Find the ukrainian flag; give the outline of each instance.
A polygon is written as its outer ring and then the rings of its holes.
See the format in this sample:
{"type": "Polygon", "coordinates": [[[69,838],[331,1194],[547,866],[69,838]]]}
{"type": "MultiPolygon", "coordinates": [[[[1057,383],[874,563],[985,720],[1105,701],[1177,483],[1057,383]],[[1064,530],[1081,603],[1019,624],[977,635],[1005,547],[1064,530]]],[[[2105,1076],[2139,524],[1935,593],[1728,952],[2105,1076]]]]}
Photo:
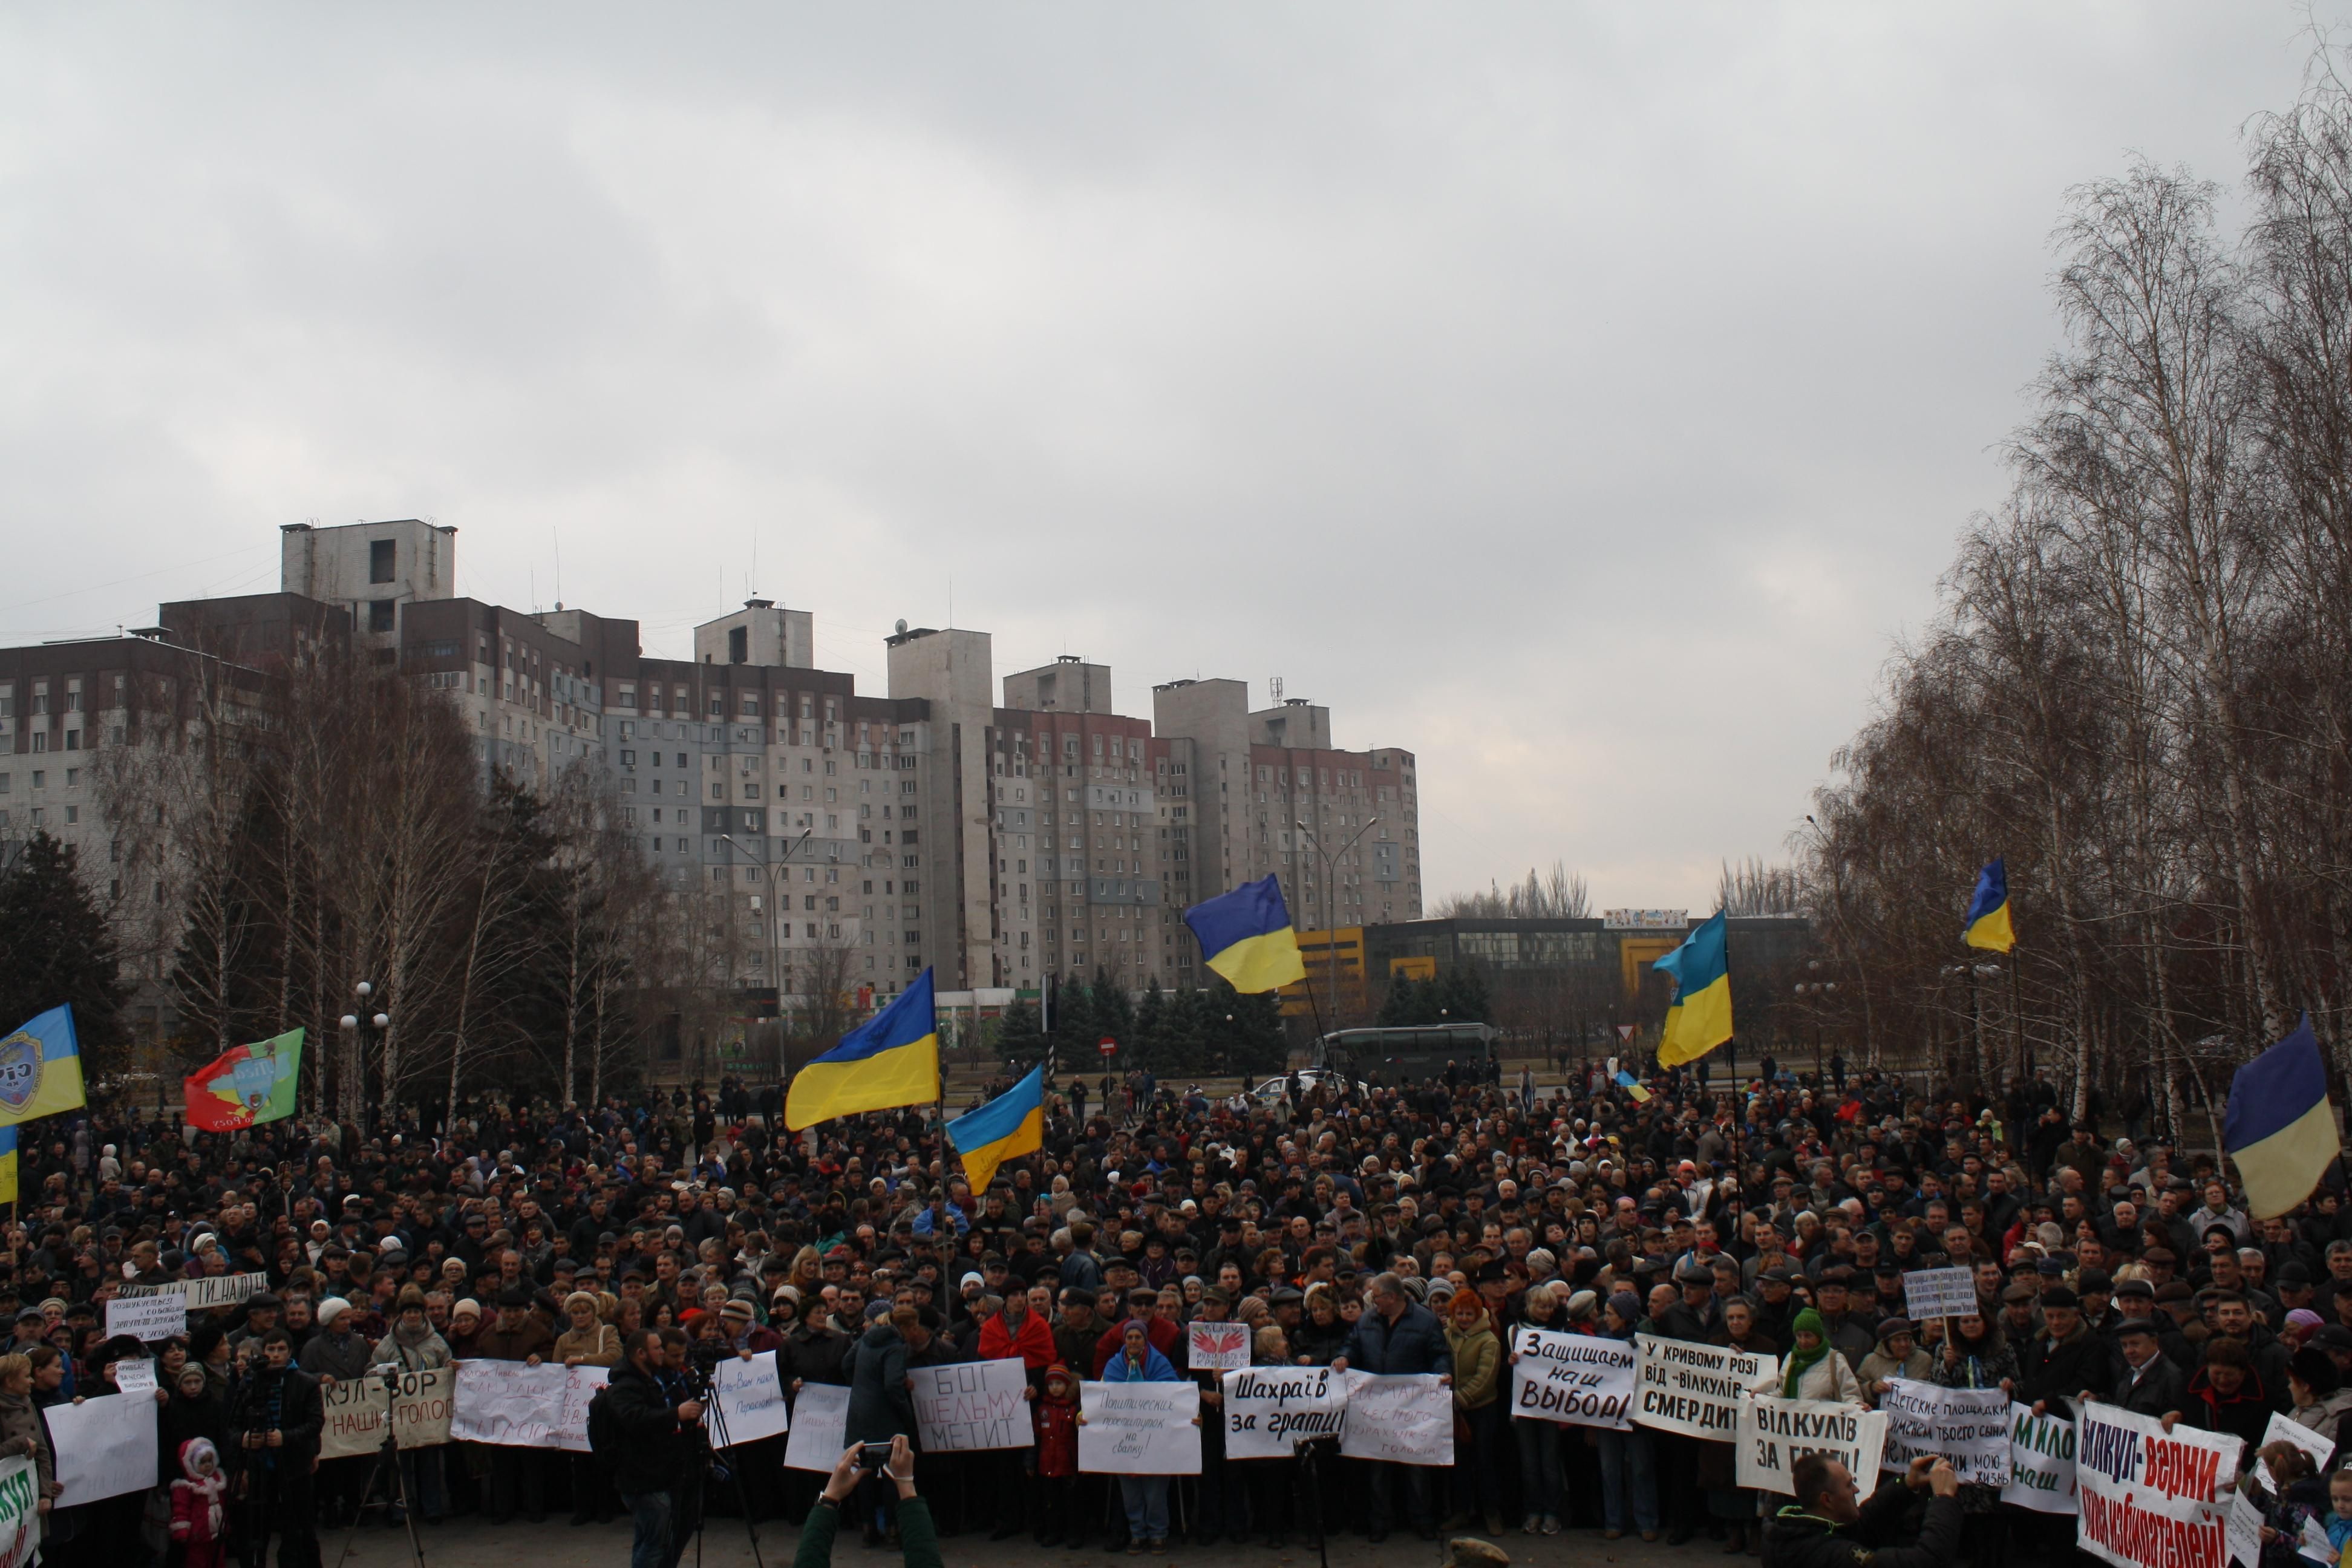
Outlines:
{"type": "Polygon", "coordinates": [[[1646,1104],[1652,1098],[1650,1094],[1629,1071],[1621,1070],[1616,1076],[1616,1083],[1626,1090],[1637,1104],[1646,1104]]]}
{"type": "Polygon", "coordinates": [[[1719,910],[1693,931],[1683,944],[1655,962],[1654,968],[1673,977],[1677,986],[1664,1022],[1657,1055],[1661,1067],[1671,1067],[1696,1059],[1733,1035],[1732,1004],[1727,969],[1726,913],[1719,910]]]}
{"type": "Polygon", "coordinates": [[[17,1146],[17,1129],[13,1126],[0,1127],[0,1205],[14,1205],[18,1201],[19,1184],[19,1170],[17,1146]]]}
{"type": "Polygon", "coordinates": [[[835,1047],[814,1059],[793,1079],[786,1100],[785,1120],[789,1131],[858,1112],[933,1101],[940,1094],[939,1046],[935,1021],[933,972],[926,968],[919,979],[868,1022],[845,1036],[835,1047]]]}
{"type": "Polygon", "coordinates": [[[2010,915],[2004,860],[1998,858],[1982,868],[1964,923],[1963,939],[1966,945],[2007,953],[2014,947],[2015,938],[2010,915]]]}
{"type": "Polygon", "coordinates": [[[984,1194],[1002,1163],[1042,1149],[1044,1068],[1041,1062],[1007,1092],[982,1107],[946,1124],[947,1136],[961,1159],[971,1189],[976,1194],[984,1194]]]}
{"type": "Polygon", "coordinates": [[[1276,876],[1270,875],[1186,910],[1183,919],[1202,945],[1206,965],[1244,994],[1271,992],[1305,979],[1306,972],[1276,876]]]}
{"type": "Polygon", "coordinates": [[[2236,1161],[2252,1217],[2264,1219],[2287,1213],[2307,1198],[2339,1152],[2324,1060],[2306,1014],[2294,1033],[2238,1070],[2232,1080],[2226,1107],[2223,1142],[2231,1158],[2236,1161]]]}
{"type": "Polygon", "coordinates": [[[6,1126],[84,1107],[84,1083],[70,1005],[62,1005],[39,1015],[0,1040],[0,1126],[6,1126]]]}

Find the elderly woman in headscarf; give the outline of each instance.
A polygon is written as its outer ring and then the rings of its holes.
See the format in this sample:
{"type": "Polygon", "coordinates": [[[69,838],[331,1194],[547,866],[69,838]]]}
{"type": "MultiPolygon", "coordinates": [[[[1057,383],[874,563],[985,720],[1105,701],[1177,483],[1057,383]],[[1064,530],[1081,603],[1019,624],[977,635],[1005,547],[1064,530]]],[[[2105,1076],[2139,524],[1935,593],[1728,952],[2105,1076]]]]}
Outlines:
{"type": "MultiPolygon", "coordinates": [[[[1149,1552],[1163,1550],[1169,1531],[1168,1496],[1169,1476],[1122,1475],[1119,1479],[1132,1542],[1149,1552]]],[[[1108,1383],[1174,1383],[1181,1380],[1168,1359],[1150,1344],[1147,1325],[1139,1319],[1129,1319],[1121,1325],[1119,1348],[1105,1365],[1102,1381],[1108,1383]]],[[[1084,1426],[1087,1418],[1081,1413],[1077,1423],[1084,1426]]]]}
{"type": "Polygon", "coordinates": [[[1785,1362],[1779,1396],[1852,1404],[1867,1408],[1868,1400],[1859,1381],[1844,1358],[1830,1344],[1826,1323],[1817,1310],[1809,1307],[1797,1313],[1791,1324],[1792,1348],[1785,1362]]]}

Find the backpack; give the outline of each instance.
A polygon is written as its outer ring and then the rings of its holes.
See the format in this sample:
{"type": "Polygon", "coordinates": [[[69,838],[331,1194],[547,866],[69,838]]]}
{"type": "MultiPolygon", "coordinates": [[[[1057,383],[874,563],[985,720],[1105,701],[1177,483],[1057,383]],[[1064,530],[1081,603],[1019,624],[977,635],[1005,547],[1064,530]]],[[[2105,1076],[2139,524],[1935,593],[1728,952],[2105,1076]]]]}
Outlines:
{"type": "Polygon", "coordinates": [[[620,1433],[609,1404],[609,1387],[599,1388],[589,1403],[586,1420],[586,1435],[592,1458],[602,1464],[609,1466],[617,1454],[620,1444],[620,1433]]]}

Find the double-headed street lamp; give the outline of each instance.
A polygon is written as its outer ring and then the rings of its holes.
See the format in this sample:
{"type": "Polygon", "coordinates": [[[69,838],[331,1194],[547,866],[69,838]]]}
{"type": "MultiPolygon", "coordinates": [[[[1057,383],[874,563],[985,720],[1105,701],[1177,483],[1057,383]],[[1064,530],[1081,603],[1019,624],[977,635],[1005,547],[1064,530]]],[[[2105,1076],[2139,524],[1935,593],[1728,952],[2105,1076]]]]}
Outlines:
{"type": "Polygon", "coordinates": [[[1363,823],[1335,854],[1326,850],[1314,830],[1301,818],[1294,818],[1294,825],[1321,860],[1324,868],[1324,952],[1327,978],[1326,989],[1334,994],[1335,1009],[1332,1022],[1335,1028],[1339,1023],[1336,989],[1336,979],[1338,962],[1336,938],[1331,934],[1335,927],[1333,882],[1335,862],[1345,856],[1381,817],[1374,816],[1363,823]]]}
{"type": "MultiPolygon", "coordinates": [[[[769,888],[770,905],[765,921],[769,952],[768,977],[776,993],[777,1002],[774,1021],[779,1036],[779,1073],[782,1066],[782,1003],[783,992],[778,942],[779,917],[786,901],[781,890],[781,877],[789,870],[788,863],[793,851],[808,841],[813,832],[813,826],[785,846],[781,855],[772,858],[763,854],[756,863],[761,868],[769,888]]],[[[721,833],[720,839],[749,858],[751,851],[731,836],[721,833]]]]}
{"type": "Polygon", "coordinates": [[[357,1099],[364,1106],[367,1101],[364,1075],[367,1049],[372,1041],[379,1040],[391,1025],[388,1013],[376,1009],[375,989],[370,982],[361,981],[354,987],[355,1011],[340,1016],[339,1028],[353,1048],[347,1061],[348,1069],[356,1075],[360,1089],[357,1099]]]}

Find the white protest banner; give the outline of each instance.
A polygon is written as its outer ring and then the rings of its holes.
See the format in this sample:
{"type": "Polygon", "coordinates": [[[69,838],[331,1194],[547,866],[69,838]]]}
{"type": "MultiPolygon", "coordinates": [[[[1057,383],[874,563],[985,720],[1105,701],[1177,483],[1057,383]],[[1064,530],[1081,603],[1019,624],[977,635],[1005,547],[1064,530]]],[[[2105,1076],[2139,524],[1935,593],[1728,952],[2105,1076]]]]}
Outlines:
{"type": "MultiPolygon", "coordinates": [[[[2274,1411],[2271,1415],[2259,1447],[2266,1447],[2275,1441],[2285,1440],[2310,1456],[2315,1472],[2325,1477],[2335,1446],[2329,1438],[2274,1411]]],[[[2263,1482],[2274,1491],[2278,1489],[2274,1477],[2271,1473],[2266,1460],[2258,1464],[2263,1482]]]]}
{"type": "Polygon", "coordinates": [[[2226,1553],[2230,1561],[2252,1568],[2259,1568],[2262,1555],[2262,1533],[2264,1524],[2263,1511],[2252,1496],[2252,1487],[2242,1483],[2234,1494],[2225,1513],[2224,1534],[2226,1553]]]}
{"type": "Polygon", "coordinates": [[[52,1406],[43,1412],[55,1450],[55,1478],[64,1489],[54,1506],[62,1509],[155,1486],[158,1453],[156,1407],[152,1395],[112,1394],[52,1406]]]}
{"type": "Polygon", "coordinates": [[[142,1394],[152,1396],[157,1389],[155,1363],[151,1358],[127,1358],[114,1363],[114,1377],[116,1389],[124,1394],[142,1394]]]}
{"type": "Polygon", "coordinates": [[[915,1368],[908,1373],[922,1448],[926,1453],[1028,1447],[1035,1441],[1024,1393],[1026,1386],[1025,1365],[1020,1357],[915,1368]]]}
{"type": "Polygon", "coordinates": [[[1434,1374],[1377,1375],[1351,1370],[1346,1373],[1348,1408],[1340,1442],[1343,1456],[1418,1466],[1450,1466],[1454,1461],[1452,1391],[1434,1374]]]}
{"type": "Polygon", "coordinates": [[[1907,1315],[1915,1321],[1976,1314],[1981,1310],[1973,1274],[1967,1267],[1912,1270],[1902,1275],[1907,1315]]]}
{"type": "Polygon", "coordinates": [[[1950,1461],[1962,1483],[1999,1488],[2008,1485],[2011,1470],[2010,1395],[2001,1390],[1949,1388],[1907,1379],[1892,1378],[1878,1407],[1889,1417],[1882,1463],[1885,1469],[1906,1469],[1916,1456],[1933,1455],[1950,1461]]]}
{"type": "Polygon", "coordinates": [[[158,1342],[187,1331],[185,1301],[178,1292],[164,1290],[150,1296],[113,1298],[106,1303],[105,1331],[108,1338],[127,1334],[144,1342],[158,1342]]]}
{"type": "Polygon", "coordinates": [[[2074,1515],[2078,1510],[2074,1457],[2076,1437],[2074,1422],[2053,1415],[2035,1416],[2029,1405],[2013,1402],[2010,1407],[2011,1479],[2001,1491],[2001,1500],[2037,1512],[2074,1515]]]}
{"type": "Polygon", "coordinates": [[[1188,1339],[1189,1369],[1192,1371],[1228,1371],[1248,1367],[1251,1360],[1250,1328],[1245,1322],[1194,1322],[1189,1325],[1188,1339]]]}
{"type": "Polygon", "coordinates": [[[715,1365],[710,1377],[715,1410],[706,1408],[705,1420],[714,1447],[734,1447],[782,1435],[789,1429],[788,1410],[774,1351],[761,1352],[747,1362],[739,1355],[725,1357],[715,1365]]]}
{"type": "Polygon", "coordinates": [[[2079,1489],[2078,1547],[2123,1568],[2221,1568],[2226,1556],[2223,1485],[2234,1479],[2242,1440],[2177,1426],[2168,1436],[2158,1421],[2104,1403],[2077,1404],[2076,1477],[2079,1489]]]}
{"type": "Polygon", "coordinates": [[[793,1403],[784,1463],[787,1468],[831,1472],[846,1448],[845,1419],[850,1390],[845,1386],[804,1383],[793,1403]]]}
{"type": "Polygon", "coordinates": [[[238,1304],[265,1290],[267,1277],[262,1271],[233,1275],[209,1276],[188,1281],[184,1292],[187,1310],[197,1311],[238,1304]]]}
{"type": "Polygon", "coordinates": [[[33,1460],[27,1457],[0,1460],[0,1568],[28,1568],[37,1561],[39,1540],[37,1476],[33,1460]]]}
{"type": "Polygon", "coordinates": [[[1339,1436],[1348,1407],[1346,1377],[1325,1367],[1269,1367],[1227,1372],[1222,1379],[1226,1457],[1234,1459],[1291,1457],[1297,1442],[1339,1436]]]}
{"type": "Polygon", "coordinates": [[[1079,1469],[1087,1473],[1159,1475],[1200,1473],[1202,1466],[1197,1384],[1183,1382],[1082,1383],[1080,1386],[1083,1424],[1079,1428],[1079,1469]]]}
{"type": "Polygon", "coordinates": [[[1523,1324],[1511,1331],[1507,1411],[1513,1415],[1627,1431],[1637,1379],[1637,1352],[1631,1342],[1590,1335],[1571,1334],[1523,1324]]]}
{"type": "Polygon", "coordinates": [[[323,1420],[319,1455],[324,1459],[375,1454],[380,1449],[391,1398],[379,1378],[373,1375],[337,1380],[333,1386],[320,1389],[323,1420]]]}
{"type": "Polygon", "coordinates": [[[392,1414],[398,1448],[406,1449],[445,1444],[451,1440],[456,1376],[454,1365],[429,1369],[404,1370],[399,1373],[400,1388],[393,1398],[392,1414]]]}
{"type": "Polygon", "coordinates": [[[1780,1364],[1777,1357],[1638,1334],[1635,1341],[1638,1361],[1637,1401],[1633,1420],[1652,1428],[1718,1441],[1729,1441],[1739,1425],[1741,1402],[1748,1392],[1777,1383],[1780,1364]]]}
{"type": "Polygon", "coordinates": [[[1807,1453],[1821,1452],[1843,1461],[1855,1480],[1859,1499],[1867,1500],[1875,1489],[1888,1424],[1887,1415],[1841,1403],[1754,1396],[1742,1402],[1737,1433],[1737,1483],[1739,1487],[1794,1495],[1791,1475],[1797,1461],[1807,1453]]]}
{"type": "Polygon", "coordinates": [[[498,1445],[558,1448],[587,1453],[586,1415],[588,1403],[609,1378],[607,1369],[481,1360],[458,1362],[449,1432],[453,1439],[498,1445]]]}

